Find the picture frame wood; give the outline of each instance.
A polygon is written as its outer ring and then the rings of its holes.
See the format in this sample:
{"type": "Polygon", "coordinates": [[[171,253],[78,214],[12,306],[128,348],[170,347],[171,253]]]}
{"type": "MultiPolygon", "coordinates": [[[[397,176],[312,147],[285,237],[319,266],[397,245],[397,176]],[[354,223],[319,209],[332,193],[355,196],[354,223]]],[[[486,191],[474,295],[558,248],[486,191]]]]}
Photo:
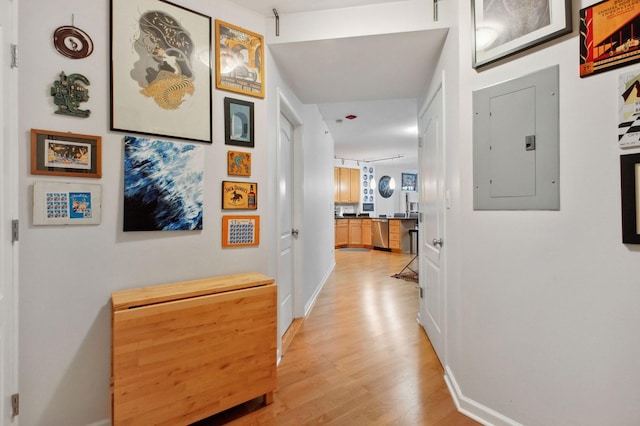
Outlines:
{"type": "Polygon", "coordinates": [[[164,0],[110,0],[111,34],[110,60],[111,64],[111,114],[110,129],[114,130],[202,142],[212,143],[212,91],[211,40],[212,32],[211,17],[164,0]]]}
{"type": "Polygon", "coordinates": [[[225,132],[225,144],[229,145],[233,145],[253,148],[255,144],[254,139],[254,103],[247,101],[225,97],[224,102],[225,132]]]}
{"type": "Polygon", "coordinates": [[[256,215],[224,215],[222,218],[222,248],[239,247],[258,246],[260,242],[260,216],[256,215]]]}
{"type": "Polygon", "coordinates": [[[227,171],[228,175],[233,176],[251,176],[251,153],[249,152],[234,151],[230,150],[227,155],[227,171]]]}
{"type": "Polygon", "coordinates": [[[79,134],[37,129],[31,129],[31,174],[40,175],[65,176],[91,178],[101,178],[102,174],[102,140],[101,136],[79,134]]]}
{"type": "Polygon", "coordinates": [[[572,31],[571,0],[537,0],[526,2],[518,0],[502,0],[498,1],[480,0],[471,0],[472,14],[472,67],[477,69],[549,41],[572,31]]]}
{"type": "Polygon", "coordinates": [[[222,210],[256,210],[258,205],[258,184],[255,182],[223,181],[222,184],[222,210]]]}
{"type": "Polygon", "coordinates": [[[83,184],[60,182],[49,182],[35,181],[33,187],[33,225],[96,225],[101,223],[101,185],[93,184],[83,184]]]}
{"type": "Polygon", "coordinates": [[[628,244],[640,244],[640,153],[620,155],[621,194],[622,238],[622,242],[628,244]]]}
{"type": "Polygon", "coordinates": [[[220,20],[215,20],[216,87],[219,89],[243,94],[255,97],[264,98],[265,94],[264,51],[264,36],[220,20]]]}
{"type": "Polygon", "coordinates": [[[631,2],[627,0],[605,0],[580,10],[579,30],[580,38],[580,77],[583,78],[595,74],[635,63],[640,62],[640,41],[635,31],[640,25],[640,3],[636,0],[631,2]]]}

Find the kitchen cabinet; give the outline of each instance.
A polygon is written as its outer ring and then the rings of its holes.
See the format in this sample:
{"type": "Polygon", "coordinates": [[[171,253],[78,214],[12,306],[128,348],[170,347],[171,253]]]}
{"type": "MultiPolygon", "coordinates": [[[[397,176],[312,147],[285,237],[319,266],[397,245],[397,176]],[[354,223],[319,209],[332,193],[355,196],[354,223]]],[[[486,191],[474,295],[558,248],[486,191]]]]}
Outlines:
{"type": "Polygon", "coordinates": [[[349,242],[349,225],[348,220],[341,219],[339,220],[335,220],[335,247],[346,247],[349,242]]]}
{"type": "Polygon", "coordinates": [[[360,170],[356,169],[336,167],[334,170],[334,202],[339,203],[360,203],[360,170]]]}
{"type": "Polygon", "coordinates": [[[348,242],[349,246],[362,246],[362,219],[349,219],[349,240],[348,242]]]}
{"type": "Polygon", "coordinates": [[[411,237],[409,233],[409,229],[415,229],[417,221],[416,219],[389,219],[389,247],[392,252],[401,253],[411,253],[411,237]]]}
{"type": "Polygon", "coordinates": [[[372,220],[370,219],[362,219],[362,245],[365,247],[372,248],[372,220]]]}

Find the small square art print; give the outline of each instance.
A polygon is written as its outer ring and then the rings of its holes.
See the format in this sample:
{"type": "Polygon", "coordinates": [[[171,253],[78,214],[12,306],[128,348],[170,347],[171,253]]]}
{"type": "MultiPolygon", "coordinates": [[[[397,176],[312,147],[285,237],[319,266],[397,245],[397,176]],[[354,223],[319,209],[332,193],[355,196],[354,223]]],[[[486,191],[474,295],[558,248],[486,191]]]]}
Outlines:
{"type": "Polygon", "coordinates": [[[251,153],[247,152],[233,151],[228,151],[227,161],[228,163],[228,174],[236,176],[251,176],[251,153]]]}

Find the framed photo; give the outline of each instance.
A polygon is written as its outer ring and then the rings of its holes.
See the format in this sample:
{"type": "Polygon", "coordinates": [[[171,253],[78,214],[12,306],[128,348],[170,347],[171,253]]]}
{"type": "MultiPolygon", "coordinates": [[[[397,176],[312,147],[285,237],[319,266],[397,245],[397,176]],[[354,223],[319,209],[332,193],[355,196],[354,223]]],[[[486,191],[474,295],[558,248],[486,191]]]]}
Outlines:
{"type": "Polygon", "coordinates": [[[232,247],[255,246],[259,246],[260,226],[260,216],[255,215],[251,216],[222,216],[222,247],[232,247]]]}
{"type": "Polygon", "coordinates": [[[101,178],[101,136],[57,132],[45,130],[31,129],[31,173],[38,175],[48,175],[96,178],[101,178]]]}
{"type": "Polygon", "coordinates": [[[228,167],[228,175],[243,176],[247,176],[247,177],[251,175],[251,153],[247,152],[233,151],[228,151],[227,159],[228,167]]]}
{"type": "Polygon", "coordinates": [[[232,209],[253,210],[257,209],[257,197],[258,187],[256,182],[245,182],[223,181],[222,184],[222,209],[232,209]]]}
{"type": "Polygon", "coordinates": [[[264,59],[264,40],[263,36],[222,21],[216,19],[215,23],[216,69],[216,88],[256,97],[264,98],[265,92],[264,59]]]}
{"type": "Polygon", "coordinates": [[[211,18],[181,6],[162,0],[111,0],[111,130],[115,130],[212,143],[212,123],[211,18]]]}
{"type": "Polygon", "coordinates": [[[408,173],[402,173],[401,177],[402,181],[401,189],[404,191],[416,191],[417,175],[418,174],[408,173]]]}
{"type": "Polygon", "coordinates": [[[622,239],[623,243],[636,244],[640,244],[640,153],[634,154],[620,155],[621,189],[622,231],[622,239]]]}
{"type": "Polygon", "coordinates": [[[490,0],[471,0],[473,19],[472,23],[473,53],[473,67],[478,68],[538,45],[568,33],[572,32],[571,7],[571,0],[533,0],[529,1],[513,0],[494,1],[490,0]]]}
{"type": "Polygon", "coordinates": [[[224,102],[225,130],[225,144],[248,147],[254,147],[254,103],[225,97],[224,102]]]}
{"type": "Polygon", "coordinates": [[[86,225],[101,224],[101,185],[82,184],[36,181],[33,186],[33,225],[86,225]]]}
{"type": "Polygon", "coordinates": [[[636,32],[640,22],[640,2],[636,0],[606,0],[580,10],[580,78],[605,71],[635,63],[640,60],[640,40],[636,32]]]}

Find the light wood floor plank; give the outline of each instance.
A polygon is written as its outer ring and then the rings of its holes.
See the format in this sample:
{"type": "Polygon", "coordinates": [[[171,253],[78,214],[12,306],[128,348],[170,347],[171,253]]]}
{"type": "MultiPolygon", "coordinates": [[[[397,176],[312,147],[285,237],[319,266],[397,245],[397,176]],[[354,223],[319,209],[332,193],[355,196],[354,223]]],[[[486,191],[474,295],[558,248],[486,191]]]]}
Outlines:
{"type": "Polygon", "coordinates": [[[444,372],[423,329],[417,324],[418,296],[416,284],[390,277],[398,272],[411,260],[412,256],[378,251],[352,251],[336,250],[336,266],[307,318],[294,324],[286,337],[285,351],[278,369],[278,385],[273,404],[265,407],[258,398],[197,423],[196,426],[239,425],[262,425],[295,426],[317,424],[340,425],[389,425],[470,426],[478,423],[457,412],[444,380],[444,372]]]}

